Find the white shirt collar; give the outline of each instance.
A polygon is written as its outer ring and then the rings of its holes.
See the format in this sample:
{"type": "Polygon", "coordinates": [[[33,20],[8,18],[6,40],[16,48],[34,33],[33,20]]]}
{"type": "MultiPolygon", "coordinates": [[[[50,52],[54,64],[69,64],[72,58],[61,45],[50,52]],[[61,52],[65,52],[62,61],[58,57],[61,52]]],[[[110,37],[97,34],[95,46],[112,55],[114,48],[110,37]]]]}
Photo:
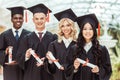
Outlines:
{"type": "Polygon", "coordinates": [[[47,31],[46,28],[42,31],[41,32],[35,29],[35,32],[38,37],[39,37],[39,34],[37,33],[43,33],[42,36],[43,37],[47,31]]]}
{"type": "MultiPolygon", "coordinates": [[[[20,36],[22,32],[23,28],[21,26],[21,28],[17,30],[18,32],[19,37],[20,36]]],[[[16,35],[16,31],[15,33],[16,29],[13,27],[12,26],[12,31],[14,36],[16,35]]]]}
{"type": "Polygon", "coordinates": [[[92,42],[88,42],[90,43],[86,43],[84,47],[84,48],[87,53],[92,46],[92,42]]]}
{"type": "Polygon", "coordinates": [[[72,41],[72,38],[70,38],[66,39],[63,35],[62,39],[67,49],[68,47],[72,41]]]}

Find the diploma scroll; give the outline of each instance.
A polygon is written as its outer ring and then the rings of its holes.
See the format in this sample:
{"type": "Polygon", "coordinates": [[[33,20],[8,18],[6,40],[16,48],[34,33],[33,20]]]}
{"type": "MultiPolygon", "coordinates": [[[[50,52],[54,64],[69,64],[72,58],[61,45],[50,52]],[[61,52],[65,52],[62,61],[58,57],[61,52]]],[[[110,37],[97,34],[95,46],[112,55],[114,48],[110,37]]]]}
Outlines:
{"type": "Polygon", "coordinates": [[[49,52],[48,56],[52,59],[50,60],[53,60],[54,63],[58,68],[59,69],[62,67],[58,61],[56,61],[56,60],[52,53],[49,51],[48,54],[49,52]]]}
{"type": "Polygon", "coordinates": [[[8,51],[9,52],[8,59],[8,63],[11,63],[12,61],[12,53],[13,47],[11,46],[9,46],[8,51]]]}
{"type": "Polygon", "coordinates": [[[79,58],[76,59],[82,64],[87,64],[85,65],[92,68],[96,67],[96,65],[89,63],[85,63],[87,62],[79,58]]]}
{"type": "Polygon", "coordinates": [[[33,50],[30,50],[30,52],[32,55],[37,61],[38,62],[41,64],[43,64],[43,62],[37,55],[33,50]]]}

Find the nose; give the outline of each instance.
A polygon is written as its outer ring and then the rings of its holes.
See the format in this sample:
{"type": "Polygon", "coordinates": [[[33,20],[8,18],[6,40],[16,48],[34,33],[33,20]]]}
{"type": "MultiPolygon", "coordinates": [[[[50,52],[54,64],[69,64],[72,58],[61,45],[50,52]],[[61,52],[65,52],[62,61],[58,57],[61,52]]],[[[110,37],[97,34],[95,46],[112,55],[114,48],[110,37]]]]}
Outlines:
{"type": "Polygon", "coordinates": [[[64,29],[66,29],[66,26],[64,26],[64,29]]]}
{"type": "Polygon", "coordinates": [[[86,30],[86,32],[90,32],[90,30],[86,30]]]}
{"type": "Polygon", "coordinates": [[[16,20],[17,22],[21,21],[18,17],[16,20]]]}

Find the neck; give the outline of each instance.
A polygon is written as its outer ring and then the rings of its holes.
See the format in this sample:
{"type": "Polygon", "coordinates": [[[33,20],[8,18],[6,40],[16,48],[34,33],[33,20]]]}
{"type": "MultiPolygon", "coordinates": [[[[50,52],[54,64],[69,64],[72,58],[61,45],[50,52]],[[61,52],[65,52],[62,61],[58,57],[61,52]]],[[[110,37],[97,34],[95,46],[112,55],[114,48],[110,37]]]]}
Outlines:
{"type": "Polygon", "coordinates": [[[69,39],[69,35],[65,35],[63,36],[67,39],[69,39]]]}
{"type": "Polygon", "coordinates": [[[91,42],[91,40],[86,40],[86,44],[87,43],[91,42]]]}
{"type": "Polygon", "coordinates": [[[44,30],[46,28],[44,27],[40,28],[36,28],[36,30],[40,31],[40,32],[44,30]]]}
{"type": "Polygon", "coordinates": [[[21,28],[22,27],[16,28],[18,27],[12,27],[17,30],[21,28]]]}

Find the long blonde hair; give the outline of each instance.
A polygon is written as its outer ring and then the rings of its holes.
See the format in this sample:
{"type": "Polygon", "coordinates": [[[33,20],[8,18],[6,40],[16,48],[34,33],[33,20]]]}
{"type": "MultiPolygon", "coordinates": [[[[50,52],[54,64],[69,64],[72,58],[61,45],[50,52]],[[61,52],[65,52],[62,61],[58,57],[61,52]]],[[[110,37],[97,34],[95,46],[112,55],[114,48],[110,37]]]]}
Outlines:
{"type": "Polygon", "coordinates": [[[74,42],[75,40],[76,42],[77,36],[76,38],[77,31],[75,27],[75,22],[68,18],[64,18],[59,21],[59,25],[57,26],[59,26],[58,35],[58,42],[61,43],[62,42],[62,38],[64,35],[64,34],[61,29],[63,25],[63,24],[66,20],[71,26],[72,33],[71,31],[70,36],[74,42]]]}

